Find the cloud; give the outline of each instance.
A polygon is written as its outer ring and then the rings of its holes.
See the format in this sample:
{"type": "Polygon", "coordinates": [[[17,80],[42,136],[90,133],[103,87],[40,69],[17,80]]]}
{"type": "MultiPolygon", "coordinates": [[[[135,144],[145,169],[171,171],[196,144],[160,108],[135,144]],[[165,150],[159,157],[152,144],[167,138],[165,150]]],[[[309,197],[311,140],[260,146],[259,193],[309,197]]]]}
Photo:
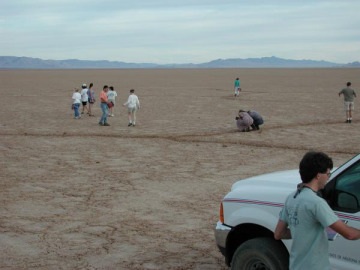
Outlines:
{"type": "Polygon", "coordinates": [[[307,1],[243,1],[225,0],[221,1],[209,0],[158,1],[72,0],[14,0],[12,1],[1,1],[0,6],[0,48],[3,54],[21,56],[25,51],[28,56],[56,59],[76,58],[83,59],[101,59],[134,62],[153,62],[166,63],[170,61],[179,63],[208,61],[217,58],[237,58],[258,57],[275,55],[279,57],[296,58],[312,58],[318,60],[338,60],[342,62],[359,60],[360,49],[355,49],[360,40],[358,32],[360,21],[356,13],[360,8],[360,1],[307,1]]]}

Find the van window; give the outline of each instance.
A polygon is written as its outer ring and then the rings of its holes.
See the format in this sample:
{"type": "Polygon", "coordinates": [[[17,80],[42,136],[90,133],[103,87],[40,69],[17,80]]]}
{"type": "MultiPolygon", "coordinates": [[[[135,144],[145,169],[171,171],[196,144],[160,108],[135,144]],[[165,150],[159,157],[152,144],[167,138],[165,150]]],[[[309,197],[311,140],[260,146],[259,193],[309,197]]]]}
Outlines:
{"type": "Polygon", "coordinates": [[[337,201],[336,205],[339,210],[344,210],[344,211],[348,210],[350,212],[355,212],[360,211],[360,204],[359,206],[360,198],[360,161],[354,165],[339,176],[336,182],[336,187],[337,201]]]}

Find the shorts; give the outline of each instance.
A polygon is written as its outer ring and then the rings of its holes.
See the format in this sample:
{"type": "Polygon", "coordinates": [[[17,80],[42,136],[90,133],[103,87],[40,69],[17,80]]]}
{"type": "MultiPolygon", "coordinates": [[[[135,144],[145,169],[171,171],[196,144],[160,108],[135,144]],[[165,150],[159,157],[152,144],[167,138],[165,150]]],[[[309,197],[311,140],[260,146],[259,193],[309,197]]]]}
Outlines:
{"type": "Polygon", "coordinates": [[[344,107],[345,111],[354,111],[354,102],[349,102],[345,101],[344,103],[344,107]]]}
{"type": "Polygon", "coordinates": [[[135,113],[137,110],[137,108],[135,107],[128,107],[128,112],[131,113],[135,113]]]}
{"type": "Polygon", "coordinates": [[[86,101],[82,101],[82,105],[85,106],[87,105],[87,102],[86,101]]]}

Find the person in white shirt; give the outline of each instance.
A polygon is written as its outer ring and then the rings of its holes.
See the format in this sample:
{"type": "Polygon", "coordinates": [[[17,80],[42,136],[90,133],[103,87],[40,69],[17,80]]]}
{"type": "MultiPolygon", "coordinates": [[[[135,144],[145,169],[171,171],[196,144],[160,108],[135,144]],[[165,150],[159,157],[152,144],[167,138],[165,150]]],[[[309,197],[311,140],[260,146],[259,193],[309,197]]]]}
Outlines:
{"type": "Polygon", "coordinates": [[[114,117],[113,110],[113,108],[115,106],[115,100],[117,96],[117,92],[115,91],[113,86],[110,86],[109,89],[108,93],[107,91],[108,102],[112,102],[113,104],[114,106],[109,109],[109,115],[107,116],[114,117]]]}
{"type": "Polygon", "coordinates": [[[130,93],[130,94],[126,103],[124,103],[124,106],[128,106],[128,118],[129,122],[128,126],[135,126],[136,122],[136,113],[137,111],[140,107],[140,103],[138,97],[134,94],[135,90],[131,88],[130,93]]]}
{"type": "Polygon", "coordinates": [[[81,117],[79,113],[79,109],[81,101],[81,94],[79,93],[79,89],[76,88],[75,91],[72,96],[73,102],[72,107],[74,111],[74,119],[80,119],[81,117]]]}
{"type": "Polygon", "coordinates": [[[82,85],[81,96],[81,101],[83,106],[81,114],[85,114],[84,113],[85,108],[88,114],[89,112],[87,105],[88,100],[88,96],[87,91],[88,93],[87,85],[85,83],[82,85]]]}

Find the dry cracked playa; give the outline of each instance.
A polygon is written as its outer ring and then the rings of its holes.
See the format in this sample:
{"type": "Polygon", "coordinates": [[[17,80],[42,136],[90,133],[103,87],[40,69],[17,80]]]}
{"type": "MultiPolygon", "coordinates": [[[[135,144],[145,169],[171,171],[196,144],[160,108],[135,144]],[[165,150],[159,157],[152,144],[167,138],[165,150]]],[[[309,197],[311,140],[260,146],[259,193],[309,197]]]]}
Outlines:
{"type": "Polygon", "coordinates": [[[228,269],[214,242],[213,228],[218,219],[219,205],[223,197],[237,179],[278,170],[297,168],[299,160],[306,151],[313,149],[328,152],[337,167],[360,151],[360,110],[356,99],[353,124],[344,123],[343,101],[336,94],[350,80],[360,96],[359,69],[217,69],[195,70],[1,70],[0,161],[0,269],[228,269]],[[97,125],[100,110],[98,101],[94,107],[96,117],[83,116],[82,120],[74,120],[70,109],[73,89],[84,83],[94,82],[97,97],[104,84],[113,85],[119,96],[114,111],[115,117],[109,118],[110,128],[97,125]],[[234,120],[238,109],[255,109],[263,115],[265,122],[260,131],[245,133],[237,132],[234,120]],[[136,127],[127,127],[126,109],[120,105],[126,101],[130,87],[135,89],[141,103],[136,127]],[[233,98],[233,79],[240,77],[242,91],[239,98],[233,98]]]}

